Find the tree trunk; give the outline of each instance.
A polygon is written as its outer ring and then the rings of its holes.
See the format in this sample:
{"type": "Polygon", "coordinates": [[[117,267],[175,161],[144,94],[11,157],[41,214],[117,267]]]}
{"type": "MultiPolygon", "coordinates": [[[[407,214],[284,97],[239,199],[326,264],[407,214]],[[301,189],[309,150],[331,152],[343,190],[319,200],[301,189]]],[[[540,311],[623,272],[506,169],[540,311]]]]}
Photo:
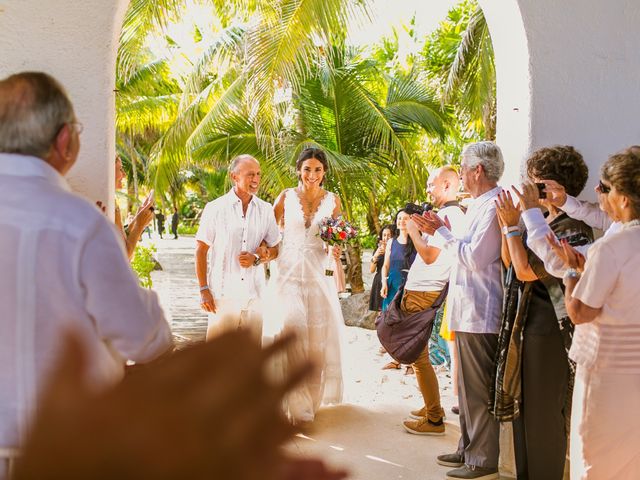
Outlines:
{"type": "Polygon", "coordinates": [[[378,205],[372,191],[369,194],[369,206],[370,204],[369,214],[371,218],[370,231],[371,234],[377,235],[381,228],[380,220],[379,215],[380,217],[380,211],[378,205]]]}
{"type": "Polygon", "coordinates": [[[359,243],[347,244],[347,252],[350,262],[349,267],[346,273],[346,278],[351,287],[351,294],[364,292],[364,285],[362,273],[362,257],[361,248],[359,243]]]}

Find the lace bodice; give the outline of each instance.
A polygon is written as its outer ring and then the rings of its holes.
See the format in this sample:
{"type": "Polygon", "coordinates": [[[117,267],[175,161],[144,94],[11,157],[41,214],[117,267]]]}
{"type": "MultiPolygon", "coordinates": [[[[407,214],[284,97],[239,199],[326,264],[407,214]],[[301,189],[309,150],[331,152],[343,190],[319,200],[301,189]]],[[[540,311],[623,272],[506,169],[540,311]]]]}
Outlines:
{"type": "Polygon", "coordinates": [[[284,210],[283,250],[314,247],[323,248],[323,243],[318,235],[319,231],[319,222],[324,218],[332,215],[335,208],[335,195],[329,191],[321,201],[316,211],[312,216],[309,228],[306,229],[303,208],[298,195],[292,188],[285,192],[284,210]]]}

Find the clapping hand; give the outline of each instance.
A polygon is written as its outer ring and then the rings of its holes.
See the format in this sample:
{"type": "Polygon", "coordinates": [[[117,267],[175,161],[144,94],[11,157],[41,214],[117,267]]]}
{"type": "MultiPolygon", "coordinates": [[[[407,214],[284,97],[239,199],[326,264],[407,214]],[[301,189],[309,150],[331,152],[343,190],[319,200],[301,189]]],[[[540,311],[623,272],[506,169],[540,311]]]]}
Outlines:
{"type": "Polygon", "coordinates": [[[553,180],[541,180],[545,185],[546,198],[550,203],[556,207],[561,208],[566,202],[567,198],[567,194],[565,188],[557,182],[553,180]]]}
{"type": "Polygon", "coordinates": [[[498,218],[501,226],[516,226],[519,224],[521,213],[519,206],[515,206],[510,192],[503,190],[497,197],[495,201],[498,218]]]}
{"type": "Polygon", "coordinates": [[[63,352],[43,393],[34,423],[15,472],[15,480],[41,480],[90,478],[96,480],[157,478],[167,480],[212,478],[244,480],[337,480],[345,477],[345,473],[329,471],[319,460],[293,460],[285,456],[281,448],[291,437],[294,431],[282,414],[281,405],[284,396],[313,369],[309,363],[299,364],[281,383],[268,379],[265,370],[272,357],[287,348],[294,339],[287,334],[264,350],[245,331],[233,331],[177,353],[163,362],[149,365],[105,392],[95,393],[86,382],[88,371],[87,353],[78,337],[69,334],[65,339],[63,352]],[[236,359],[233,369],[227,368],[228,358],[236,359]]]}
{"type": "Polygon", "coordinates": [[[130,227],[131,229],[133,224],[138,228],[142,230],[151,223],[154,213],[154,201],[153,197],[154,191],[152,190],[143,202],[136,213],[130,227]]]}
{"type": "Polygon", "coordinates": [[[512,185],[511,188],[519,199],[520,210],[523,211],[534,208],[539,208],[540,206],[539,199],[540,193],[537,186],[533,182],[527,181],[522,184],[522,193],[516,187],[512,185]]]}
{"type": "Polygon", "coordinates": [[[446,217],[443,221],[437,214],[432,211],[427,211],[423,215],[413,214],[410,219],[413,220],[421,232],[425,233],[429,235],[434,235],[435,231],[442,227],[445,227],[450,230],[451,226],[449,221],[446,217]]]}
{"type": "Polygon", "coordinates": [[[586,262],[585,256],[572,246],[569,243],[566,239],[558,240],[554,233],[550,233],[546,235],[546,237],[548,243],[553,250],[562,260],[567,268],[572,268],[580,272],[584,271],[584,266],[586,262]]]}

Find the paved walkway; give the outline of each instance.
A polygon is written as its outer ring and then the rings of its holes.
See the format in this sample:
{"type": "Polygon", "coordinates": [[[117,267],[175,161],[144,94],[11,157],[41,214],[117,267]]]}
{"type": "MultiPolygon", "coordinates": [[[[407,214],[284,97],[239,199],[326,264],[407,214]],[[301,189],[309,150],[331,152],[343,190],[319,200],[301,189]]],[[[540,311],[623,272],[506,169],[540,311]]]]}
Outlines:
{"type": "MultiPolygon", "coordinates": [[[[438,466],[434,461],[435,455],[455,451],[459,434],[458,417],[449,411],[454,402],[448,371],[439,372],[443,406],[448,414],[446,435],[441,437],[416,436],[405,433],[401,423],[410,410],[421,406],[422,402],[414,376],[406,376],[402,370],[380,370],[390,357],[378,355],[379,346],[375,332],[355,327],[345,327],[346,332],[343,359],[345,391],[344,404],[321,409],[311,429],[296,438],[290,448],[305,455],[320,455],[332,464],[347,468],[353,480],[384,480],[393,479],[420,480],[443,479],[448,468],[438,466]]],[[[195,241],[192,237],[183,237],[177,240],[153,238],[163,270],[152,274],[154,286],[171,321],[176,340],[181,343],[204,340],[206,329],[206,316],[199,308],[197,283],[195,279],[193,256],[195,241]]]]}

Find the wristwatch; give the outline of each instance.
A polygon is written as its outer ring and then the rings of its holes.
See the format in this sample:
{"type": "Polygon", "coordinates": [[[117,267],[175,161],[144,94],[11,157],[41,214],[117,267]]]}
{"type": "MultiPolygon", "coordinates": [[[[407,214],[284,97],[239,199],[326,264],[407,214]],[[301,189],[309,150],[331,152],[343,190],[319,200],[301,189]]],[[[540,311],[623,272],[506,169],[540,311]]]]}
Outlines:
{"type": "Polygon", "coordinates": [[[255,253],[252,254],[255,256],[255,259],[253,263],[254,266],[259,266],[261,263],[261,259],[259,255],[255,253]]]}
{"type": "Polygon", "coordinates": [[[566,280],[571,279],[576,279],[574,280],[580,279],[581,275],[581,273],[577,271],[577,270],[573,268],[568,268],[570,269],[567,269],[563,276],[563,282],[566,282],[566,280]]]}

